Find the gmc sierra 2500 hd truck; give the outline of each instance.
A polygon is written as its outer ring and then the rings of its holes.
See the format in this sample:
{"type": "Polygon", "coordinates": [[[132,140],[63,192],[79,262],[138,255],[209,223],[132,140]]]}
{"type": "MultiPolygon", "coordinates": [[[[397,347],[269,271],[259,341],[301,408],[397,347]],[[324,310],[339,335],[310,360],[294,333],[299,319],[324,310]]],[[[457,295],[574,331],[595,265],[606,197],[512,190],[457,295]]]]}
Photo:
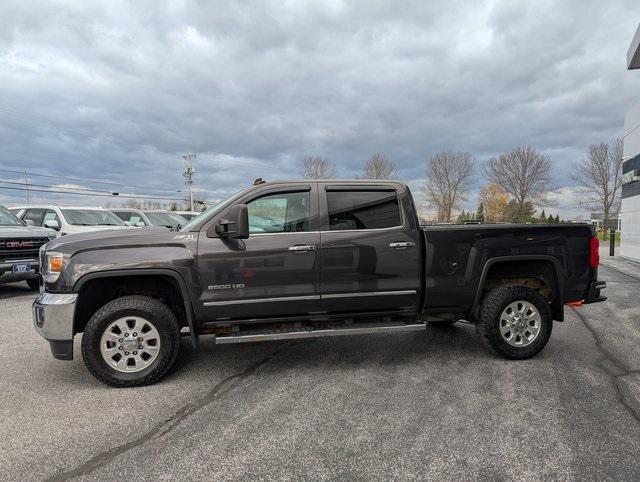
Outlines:
{"type": "Polygon", "coordinates": [[[49,341],[54,358],[72,360],[74,335],[83,333],[81,345],[83,359],[90,372],[105,384],[120,387],[148,384],[163,378],[177,358],[183,334],[196,346],[200,335],[211,334],[219,344],[338,335],[426,330],[426,324],[445,325],[461,320],[475,324],[480,337],[499,354],[510,359],[525,359],[540,352],[551,336],[553,320],[563,321],[565,304],[595,303],[607,299],[600,294],[606,283],[597,280],[598,241],[591,226],[585,224],[420,226],[410,191],[403,182],[370,180],[333,180],[266,183],[258,179],[255,184],[174,231],[152,228],[71,235],[51,241],[40,251],[44,289],[32,305],[35,330],[49,341]]]}

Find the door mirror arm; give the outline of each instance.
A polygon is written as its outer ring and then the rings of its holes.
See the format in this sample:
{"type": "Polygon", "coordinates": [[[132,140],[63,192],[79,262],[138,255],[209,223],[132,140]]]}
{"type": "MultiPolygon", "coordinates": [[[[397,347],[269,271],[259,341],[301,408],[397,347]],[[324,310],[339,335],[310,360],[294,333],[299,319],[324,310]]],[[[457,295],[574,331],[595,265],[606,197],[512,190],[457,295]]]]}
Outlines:
{"type": "Polygon", "coordinates": [[[230,207],[225,218],[219,220],[218,223],[210,227],[207,231],[207,237],[213,237],[239,239],[246,239],[249,237],[248,218],[248,212],[246,204],[239,204],[230,207]]]}
{"type": "Polygon", "coordinates": [[[55,231],[59,231],[61,227],[60,226],[59,222],[55,220],[49,220],[44,222],[44,227],[55,230],[55,231]]]}

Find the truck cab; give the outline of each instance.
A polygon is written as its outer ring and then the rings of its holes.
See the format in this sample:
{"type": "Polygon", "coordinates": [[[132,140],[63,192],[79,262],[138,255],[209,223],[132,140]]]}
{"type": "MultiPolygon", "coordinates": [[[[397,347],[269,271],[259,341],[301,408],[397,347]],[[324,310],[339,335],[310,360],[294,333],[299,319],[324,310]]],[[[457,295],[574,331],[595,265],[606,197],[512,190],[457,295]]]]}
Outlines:
{"type": "Polygon", "coordinates": [[[407,188],[399,182],[293,182],[260,185],[233,202],[246,205],[248,218],[248,238],[237,238],[227,232],[216,232],[216,228],[227,216],[230,208],[224,209],[193,227],[198,233],[197,267],[201,289],[197,315],[200,319],[215,320],[288,316],[313,316],[321,313],[329,315],[347,310],[354,313],[416,311],[419,304],[420,288],[420,254],[419,231],[407,188]]]}

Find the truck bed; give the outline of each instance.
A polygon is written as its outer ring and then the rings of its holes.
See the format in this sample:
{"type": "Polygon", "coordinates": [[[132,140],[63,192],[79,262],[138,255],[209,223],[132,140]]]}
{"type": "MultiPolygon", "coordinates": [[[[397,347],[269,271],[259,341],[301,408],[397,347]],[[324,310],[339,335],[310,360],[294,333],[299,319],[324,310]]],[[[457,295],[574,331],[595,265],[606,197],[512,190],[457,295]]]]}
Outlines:
{"type": "Polygon", "coordinates": [[[462,313],[476,303],[487,277],[498,276],[511,276],[501,263],[501,259],[508,256],[510,265],[518,261],[517,272],[522,276],[533,270],[543,272],[547,278],[556,278],[548,281],[557,283],[562,299],[556,301],[560,308],[565,301],[584,299],[590,281],[595,275],[588,262],[589,239],[596,234],[589,224],[480,224],[476,225],[451,225],[421,226],[425,275],[425,292],[422,312],[431,313],[457,311],[462,313]]]}

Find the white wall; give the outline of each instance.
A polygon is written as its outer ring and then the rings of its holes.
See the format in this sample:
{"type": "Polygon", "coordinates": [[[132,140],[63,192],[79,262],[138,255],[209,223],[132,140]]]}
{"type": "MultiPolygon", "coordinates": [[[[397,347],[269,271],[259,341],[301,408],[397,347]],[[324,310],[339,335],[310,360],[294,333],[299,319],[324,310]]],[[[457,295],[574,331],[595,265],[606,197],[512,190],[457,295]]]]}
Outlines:
{"type": "Polygon", "coordinates": [[[633,157],[640,153],[640,102],[638,102],[626,113],[624,124],[624,140],[623,157],[628,158],[633,157]]]}
{"type": "Polygon", "coordinates": [[[620,255],[639,260],[640,260],[640,196],[633,196],[622,200],[621,214],[622,226],[621,234],[620,255]]]}
{"type": "MultiPolygon", "coordinates": [[[[621,206],[621,236],[620,255],[639,260],[640,260],[640,195],[634,196],[622,199],[621,206]]],[[[623,151],[626,158],[630,158],[640,154],[640,102],[632,107],[625,116],[624,129],[625,138],[623,151]]]]}

